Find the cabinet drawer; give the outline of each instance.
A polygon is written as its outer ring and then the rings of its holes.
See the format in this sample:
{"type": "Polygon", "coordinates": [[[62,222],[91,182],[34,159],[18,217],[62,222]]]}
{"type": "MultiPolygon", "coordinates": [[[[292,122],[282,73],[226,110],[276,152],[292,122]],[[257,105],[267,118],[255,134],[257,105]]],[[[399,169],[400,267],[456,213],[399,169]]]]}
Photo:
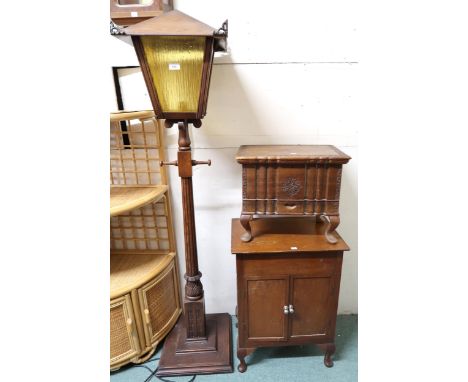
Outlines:
{"type": "Polygon", "coordinates": [[[262,276],[275,275],[294,274],[299,275],[322,276],[326,277],[332,275],[341,265],[342,251],[328,254],[311,254],[307,253],[291,254],[286,256],[282,254],[237,255],[237,271],[239,276],[262,276]]]}
{"type": "Polygon", "coordinates": [[[299,200],[295,201],[278,201],[276,204],[276,211],[278,214],[285,215],[293,215],[297,214],[300,215],[304,214],[304,201],[302,200],[299,200]]]}
{"type": "Polygon", "coordinates": [[[173,260],[159,277],[144,286],[138,290],[138,294],[142,311],[141,312],[143,320],[146,343],[147,346],[151,346],[160,341],[174,325],[181,312],[176,273],[176,269],[173,260]]]}
{"type": "Polygon", "coordinates": [[[130,295],[125,295],[110,302],[110,362],[111,368],[121,363],[138,355],[140,351],[140,347],[137,333],[135,325],[135,320],[130,295]]]}

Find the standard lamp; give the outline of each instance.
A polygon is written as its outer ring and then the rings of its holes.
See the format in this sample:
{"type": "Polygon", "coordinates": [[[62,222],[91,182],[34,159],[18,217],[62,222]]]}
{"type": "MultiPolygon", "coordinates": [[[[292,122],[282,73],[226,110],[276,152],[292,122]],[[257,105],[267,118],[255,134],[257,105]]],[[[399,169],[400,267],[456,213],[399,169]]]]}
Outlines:
{"type": "Polygon", "coordinates": [[[220,29],[215,29],[179,11],[172,11],[125,28],[125,33],[131,36],[156,116],[160,119],[165,119],[165,125],[168,129],[177,122],[179,131],[177,160],[173,162],[161,162],[162,166],[168,164],[177,166],[181,182],[183,213],[186,269],[185,275],[184,318],[178,322],[166,339],[156,376],[166,376],[233,372],[231,342],[231,319],[228,313],[205,315],[204,292],[198,265],[192,182],[192,166],[203,164],[211,165],[211,161],[192,161],[188,125],[192,124],[198,129],[201,125],[201,120],[206,113],[208,95],[214,51],[226,51],[227,20],[220,29]]]}

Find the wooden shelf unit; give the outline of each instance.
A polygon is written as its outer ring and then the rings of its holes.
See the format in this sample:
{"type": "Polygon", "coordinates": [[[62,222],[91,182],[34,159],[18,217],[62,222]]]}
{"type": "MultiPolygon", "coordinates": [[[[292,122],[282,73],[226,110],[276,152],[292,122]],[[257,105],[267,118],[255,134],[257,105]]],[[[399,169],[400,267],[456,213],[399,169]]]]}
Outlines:
{"type": "Polygon", "coordinates": [[[178,269],[169,193],[165,168],[160,168],[159,161],[165,157],[162,126],[154,117],[153,111],[110,113],[110,249],[110,318],[111,334],[110,369],[115,370],[130,362],[141,363],[151,357],[157,345],[169,332],[177,321],[182,311],[181,305],[178,269]]]}

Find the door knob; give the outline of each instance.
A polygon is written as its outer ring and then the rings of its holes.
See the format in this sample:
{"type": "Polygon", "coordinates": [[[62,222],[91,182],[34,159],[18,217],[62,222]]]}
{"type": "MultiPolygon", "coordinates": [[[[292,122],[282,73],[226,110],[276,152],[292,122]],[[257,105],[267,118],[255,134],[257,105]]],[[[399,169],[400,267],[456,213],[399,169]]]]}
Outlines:
{"type": "Polygon", "coordinates": [[[283,308],[284,314],[289,314],[288,306],[286,304],[283,308]]]}
{"type": "Polygon", "coordinates": [[[290,305],[289,306],[289,313],[292,313],[290,314],[294,313],[294,308],[292,304],[290,305]]]}
{"type": "Polygon", "coordinates": [[[149,310],[147,309],[144,310],[145,316],[145,320],[147,325],[150,325],[150,317],[149,310]]]}

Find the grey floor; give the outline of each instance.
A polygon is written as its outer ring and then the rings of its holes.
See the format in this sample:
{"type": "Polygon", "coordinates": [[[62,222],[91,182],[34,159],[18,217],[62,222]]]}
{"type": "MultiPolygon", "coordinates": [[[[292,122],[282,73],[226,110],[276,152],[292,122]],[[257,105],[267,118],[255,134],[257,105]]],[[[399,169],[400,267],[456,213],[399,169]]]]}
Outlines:
{"type": "Polygon", "coordinates": [[[233,316],[233,328],[234,358],[235,372],[228,374],[205,375],[195,376],[174,377],[159,379],[152,374],[156,368],[161,351],[161,346],[150,360],[141,365],[130,365],[122,368],[118,371],[111,373],[110,382],[156,382],[160,380],[181,382],[228,381],[279,381],[296,382],[309,381],[332,382],[357,382],[358,341],[358,315],[342,315],[337,318],[336,341],[336,352],[334,358],[334,367],[326,368],[323,363],[323,354],[315,345],[303,346],[268,348],[258,349],[246,358],[248,369],[244,374],[237,371],[238,360],[236,356],[237,329],[235,328],[236,318],[233,316]]]}

